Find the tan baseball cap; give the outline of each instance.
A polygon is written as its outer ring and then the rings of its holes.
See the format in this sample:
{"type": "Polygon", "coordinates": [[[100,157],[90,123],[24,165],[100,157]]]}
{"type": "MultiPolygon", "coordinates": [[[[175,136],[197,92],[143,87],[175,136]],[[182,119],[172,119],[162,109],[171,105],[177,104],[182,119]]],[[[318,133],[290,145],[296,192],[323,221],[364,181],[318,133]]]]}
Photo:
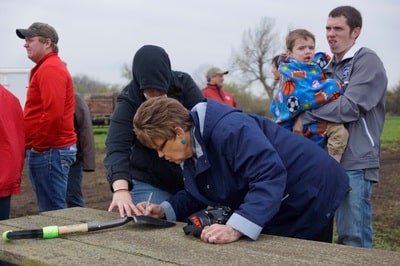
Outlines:
{"type": "Polygon", "coordinates": [[[220,74],[225,75],[229,73],[229,71],[225,71],[220,69],[221,68],[215,67],[210,68],[207,72],[206,77],[208,81],[210,78],[220,74]]]}
{"type": "Polygon", "coordinates": [[[49,38],[53,43],[57,44],[59,39],[57,33],[53,27],[48,24],[45,23],[35,22],[27,29],[16,29],[16,33],[19,38],[24,39],[27,37],[33,37],[38,36],[46,38],[49,38]]]}

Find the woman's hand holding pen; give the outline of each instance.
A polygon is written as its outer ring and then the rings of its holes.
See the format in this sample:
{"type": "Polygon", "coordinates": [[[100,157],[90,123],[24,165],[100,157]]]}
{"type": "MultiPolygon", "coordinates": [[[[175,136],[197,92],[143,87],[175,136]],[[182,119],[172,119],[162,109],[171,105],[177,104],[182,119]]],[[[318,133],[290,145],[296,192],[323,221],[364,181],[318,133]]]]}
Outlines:
{"type": "Polygon", "coordinates": [[[165,216],[165,214],[163,208],[161,208],[161,206],[157,204],[153,204],[151,203],[147,204],[147,202],[141,202],[136,205],[136,206],[140,212],[144,215],[149,216],[155,218],[164,218],[165,216]]]}

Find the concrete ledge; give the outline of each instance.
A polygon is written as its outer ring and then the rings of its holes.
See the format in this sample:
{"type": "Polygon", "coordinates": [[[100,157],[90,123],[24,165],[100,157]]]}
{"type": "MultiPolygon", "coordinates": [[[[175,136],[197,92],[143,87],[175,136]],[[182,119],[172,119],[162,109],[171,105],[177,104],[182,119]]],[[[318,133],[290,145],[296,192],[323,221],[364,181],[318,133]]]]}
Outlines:
{"type": "MultiPolygon", "coordinates": [[[[266,235],[261,236],[258,241],[243,239],[235,243],[224,245],[214,245],[205,243],[192,236],[186,236],[182,229],[185,224],[179,222],[176,227],[160,228],[129,223],[123,226],[94,232],[65,235],[55,239],[42,239],[14,240],[0,243],[0,260],[20,265],[170,265],[400,265],[400,253],[356,248],[332,244],[266,235]]],[[[118,214],[105,211],[83,208],[74,208],[43,213],[38,215],[0,221],[0,231],[28,229],[36,229],[51,225],[68,225],[80,223],[108,221],[118,218],[118,214]]]]}

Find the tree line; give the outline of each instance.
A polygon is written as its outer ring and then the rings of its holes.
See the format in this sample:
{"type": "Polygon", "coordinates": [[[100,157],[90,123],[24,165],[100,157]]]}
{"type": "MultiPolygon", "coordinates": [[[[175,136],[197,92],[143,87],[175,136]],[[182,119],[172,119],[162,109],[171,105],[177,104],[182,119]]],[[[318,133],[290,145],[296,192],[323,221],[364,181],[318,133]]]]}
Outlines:
{"type": "MultiPolygon", "coordinates": [[[[242,41],[240,45],[237,49],[232,51],[231,59],[229,63],[230,67],[230,76],[235,76],[235,82],[224,82],[224,89],[231,92],[235,97],[239,106],[244,112],[255,113],[268,117],[272,117],[269,110],[270,100],[277,85],[277,81],[272,78],[271,67],[272,58],[284,50],[277,32],[275,25],[275,20],[267,17],[263,17],[258,25],[245,31],[242,36],[242,41]],[[259,88],[260,91],[255,95],[253,88],[259,88]]],[[[105,84],[91,79],[84,75],[73,77],[76,92],[84,93],[92,93],[116,91],[121,90],[121,86],[105,84]]],[[[386,100],[386,110],[388,115],[400,116],[400,82],[393,88],[388,88],[386,100]]],[[[198,73],[194,73],[193,77],[198,84],[200,88],[204,88],[204,79],[195,77],[205,77],[204,67],[199,69],[198,73]]],[[[125,63],[121,69],[121,76],[129,80],[133,79],[130,65],[125,63]]]]}

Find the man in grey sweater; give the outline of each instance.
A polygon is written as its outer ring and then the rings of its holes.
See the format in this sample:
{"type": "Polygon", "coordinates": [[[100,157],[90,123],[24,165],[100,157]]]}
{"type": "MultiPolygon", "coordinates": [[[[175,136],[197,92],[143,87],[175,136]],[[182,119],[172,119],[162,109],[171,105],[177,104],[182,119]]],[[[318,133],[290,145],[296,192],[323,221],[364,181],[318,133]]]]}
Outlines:
{"type": "MultiPolygon", "coordinates": [[[[327,20],[326,29],[327,40],[334,57],[325,70],[327,77],[336,78],[341,81],[345,91],[338,99],[310,112],[303,113],[300,123],[304,125],[316,119],[321,119],[337,123],[344,123],[349,132],[349,139],[348,144],[341,160],[341,164],[348,174],[352,190],[348,194],[336,213],[336,224],[338,236],[338,243],[359,247],[372,248],[373,237],[371,201],[372,185],[379,181],[379,165],[380,140],[385,118],[385,96],[387,88],[387,76],[382,62],[375,52],[368,48],[357,45],[356,40],[361,33],[362,23],[362,16],[358,10],[350,6],[340,6],[330,12],[327,20]]],[[[301,127],[295,130],[296,134],[301,132],[301,127]]]]}

